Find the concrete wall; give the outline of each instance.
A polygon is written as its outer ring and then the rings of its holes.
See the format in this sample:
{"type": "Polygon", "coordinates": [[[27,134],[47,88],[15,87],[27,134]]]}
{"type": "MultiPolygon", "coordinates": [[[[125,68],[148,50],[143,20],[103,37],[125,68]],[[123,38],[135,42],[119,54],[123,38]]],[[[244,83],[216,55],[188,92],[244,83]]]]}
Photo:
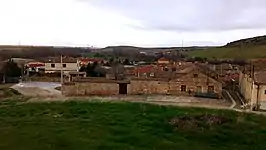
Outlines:
{"type": "Polygon", "coordinates": [[[266,85],[255,85],[254,88],[253,92],[252,101],[251,101],[253,106],[257,104],[257,103],[259,104],[261,109],[266,109],[266,95],[265,93],[266,89],[266,85]]]}
{"type": "Polygon", "coordinates": [[[74,82],[70,83],[65,83],[62,88],[62,94],[68,96],[77,96],[94,95],[115,95],[119,94],[119,84],[115,83],[97,83],[85,82],[81,83],[75,82],[77,83],[74,82]]]}
{"type": "Polygon", "coordinates": [[[240,73],[239,79],[239,83],[240,91],[242,95],[251,106],[256,106],[257,104],[261,106],[261,109],[266,109],[266,95],[265,93],[266,89],[266,85],[261,84],[259,85],[255,84],[252,78],[250,78],[250,76],[246,74],[240,73]]]}
{"type": "MultiPolygon", "coordinates": [[[[45,63],[45,73],[52,73],[57,72],[59,71],[60,73],[61,69],[61,63],[45,63]],[[52,69],[51,64],[55,64],[55,67],[53,68],[52,69]]],[[[66,66],[67,67],[63,68],[64,73],[67,74],[68,74],[68,72],[78,71],[78,64],[76,63],[62,63],[62,64],[66,64],[66,66]]]]}
{"type": "Polygon", "coordinates": [[[252,94],[254,86],[253,85],[253,81],[249,76],[249,75],[241,73],[240,72],[239,79],[239,83],[240,91],[242,95],[246,100],[249,103],[251,103],[252,97],[254,97],[254,93],[252,94]]]}

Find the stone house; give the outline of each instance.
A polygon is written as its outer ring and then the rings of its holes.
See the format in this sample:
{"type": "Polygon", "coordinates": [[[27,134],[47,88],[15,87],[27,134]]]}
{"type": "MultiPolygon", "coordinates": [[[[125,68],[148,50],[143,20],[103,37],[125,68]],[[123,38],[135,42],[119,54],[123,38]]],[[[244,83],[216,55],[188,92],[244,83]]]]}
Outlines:
{"type": "Polygon", "coordinates": [[[88,64],[92,64],[96,62],[99,64],[103,64],[108,62],[103,59],[99,58],[80,58],[78,59],[77,60],[79,70],[82,66],[87,66],[88,64]]]}
{"type": "Polygon", "coordinates": [[[221,98],[222,88],[222,84],[219,82],[209,77],[203,73],[198,70],[190,69],[185,72],[180,72],[173,77],[175,78],[158,78],[136,77],[131,77],[130,79],[118,80],[112,80],[104,78],[105,79],[95,78],[83,78],[77,79],[70,83],[64,83],[62,90],[63,94],[68,96],[77,95],[107,95],[128,94],[132,95],[145,94],[159,94],[182,95],[194,95],[197,93],[213,93],[217,94],[218,98],[221,98]]]}
{"type": "Polygon", "coordinates": [[[45,63],[40,62],[36,61],[35,62],[31,62],[26,64],[25,66],[29,72],[40,72],[44,70],[45,68],[45,63]]]}
{"type": "Polygon", "coordinates": [[[157,60],[157,64],[164,65],[170,64],[172,62],[170,60],[165,58],[166,57],[163,57],[157,60]]]}
{"type": "Polygon", "coordinates": [[[250,76],[252,75],[246,74],[241,72],[239,76],[239,83],[240,91],[242,95],[250,106],[252,107],[249,107],[253,110],[264,109],[265,111],[266,107],[266,71],[258,71],[260,72],[255,72],[254,75],[250,76]]]}

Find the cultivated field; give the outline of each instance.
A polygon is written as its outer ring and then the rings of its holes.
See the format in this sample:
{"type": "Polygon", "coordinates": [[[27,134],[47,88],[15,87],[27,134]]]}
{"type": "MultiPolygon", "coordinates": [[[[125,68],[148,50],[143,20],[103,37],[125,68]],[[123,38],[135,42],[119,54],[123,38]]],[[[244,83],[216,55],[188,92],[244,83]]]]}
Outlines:
{"type": "Polygon", "coordinates": [[[199,108],[183,108],[136,103],[116,102],[118,103],[82,102],[46,102],[32,103],[14,100],[0,101],[0,149],[7,150],[74,150],[72,149],[80,150],[97,149],[101,150],[120,149],[138,149],[142,150],[151,149],[165,150],[172,149],[186,149],[205,150],[218,149],[248,150],[252,149],[261,150],[265,150],[266,130],[266,117],[241,113],[225,110],[214,110],[199,108]]]}

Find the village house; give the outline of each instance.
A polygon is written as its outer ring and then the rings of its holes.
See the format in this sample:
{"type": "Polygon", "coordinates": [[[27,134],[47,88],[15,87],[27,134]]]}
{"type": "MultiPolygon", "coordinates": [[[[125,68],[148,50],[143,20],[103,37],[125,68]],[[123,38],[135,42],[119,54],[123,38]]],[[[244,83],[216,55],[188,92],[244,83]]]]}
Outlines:
{"type": "Polygon", "coordinates": [[[62,64],[61,61],[60,57],[51,57],[53,58],[48,58],[44,61],[45,67],[44,65],[45,73],[60,73],[62,69],[65,75],[68,75],[69,72],[74,72],[79,71],[77,60],[76,58],[64,57],[62,60],[62,64]]]}
{"type": "Polygon", "coordinates": [[[239,83],[240,91],[242,95],[250,106],[252,107],[249,107],[253,110],[257,110],[261,109],[266,110],[266,71],[258,71],[260,72],[256,72],[252,75],[247,74],[243,73],[240,73],[239,78],[239,83]]]}
{"type": "Polygon", "coordinates": [[[162,65],[166,65],[171,63],[171,61],[170,60],[165,58],[166,57],[163,57],[157,60],[157,64],[162,65]]]}
{"type": "Polygon", "coordinates": [[[0,60],[0,84],[4,82],[4,71],[5,73],[4,68],[4,64],[5,66],[4,62],[1,62],[0,60]]]}
{"type": "Polygon", "coordinates": [[[182,95],[201,96],[221,98],[222,88],[222,84],[203,73],[193,65],[188,68],[181,69],[176,71],[174,76],[167,77],[163,76],[161,77],[157,75],[155,69],[154,71],[154,66],[146,66],[138,69],[137,73],[139,75],[124,78],[121,80],[116,80],[109,78],[77,78],[69,83],[64,83],[62,93],[67,96],[82,95],[108,95],[127,94],[131,95],[146,94],[159,94],[182,95]],[[154,75],[151,73],[155,73],[154,75]],[[102,84],[95,84],[100,83],[102,84]]]}
{"type": "Polygon", "coordinates": [[[79,58],[77,61],[79,68],[79,69],[83,66],[87,66],[88,64],[92,64],[96,62],[99,64],[105,63],[107,62],[103,59],[97,58],[79,58]]]}
{"type": "Polygon", "coordinates": [[[45,70],[45,63],[34,61],[36,62],[30,62],[25,65],[25,66],[27,69],[27,71],[32,72],[40,72],[45,70]]]}

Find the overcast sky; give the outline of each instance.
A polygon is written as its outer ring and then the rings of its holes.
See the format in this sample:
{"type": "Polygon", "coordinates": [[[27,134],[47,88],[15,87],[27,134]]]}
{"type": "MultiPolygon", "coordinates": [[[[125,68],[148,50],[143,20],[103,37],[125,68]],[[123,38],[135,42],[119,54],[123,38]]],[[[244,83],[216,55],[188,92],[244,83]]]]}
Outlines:
{"type": "Polygon", "coordinates": [[[0,16],[1,20],[0,27],[0,44],[48,45],[83,46],[89,46],[102,47],[112,45],[127,45],[151,47],[158,46],[182,46],[182,38],[184,46],[221,45],[234,40],[261,35],[266,35],[266,0],[0,0],[0,16]]]}

